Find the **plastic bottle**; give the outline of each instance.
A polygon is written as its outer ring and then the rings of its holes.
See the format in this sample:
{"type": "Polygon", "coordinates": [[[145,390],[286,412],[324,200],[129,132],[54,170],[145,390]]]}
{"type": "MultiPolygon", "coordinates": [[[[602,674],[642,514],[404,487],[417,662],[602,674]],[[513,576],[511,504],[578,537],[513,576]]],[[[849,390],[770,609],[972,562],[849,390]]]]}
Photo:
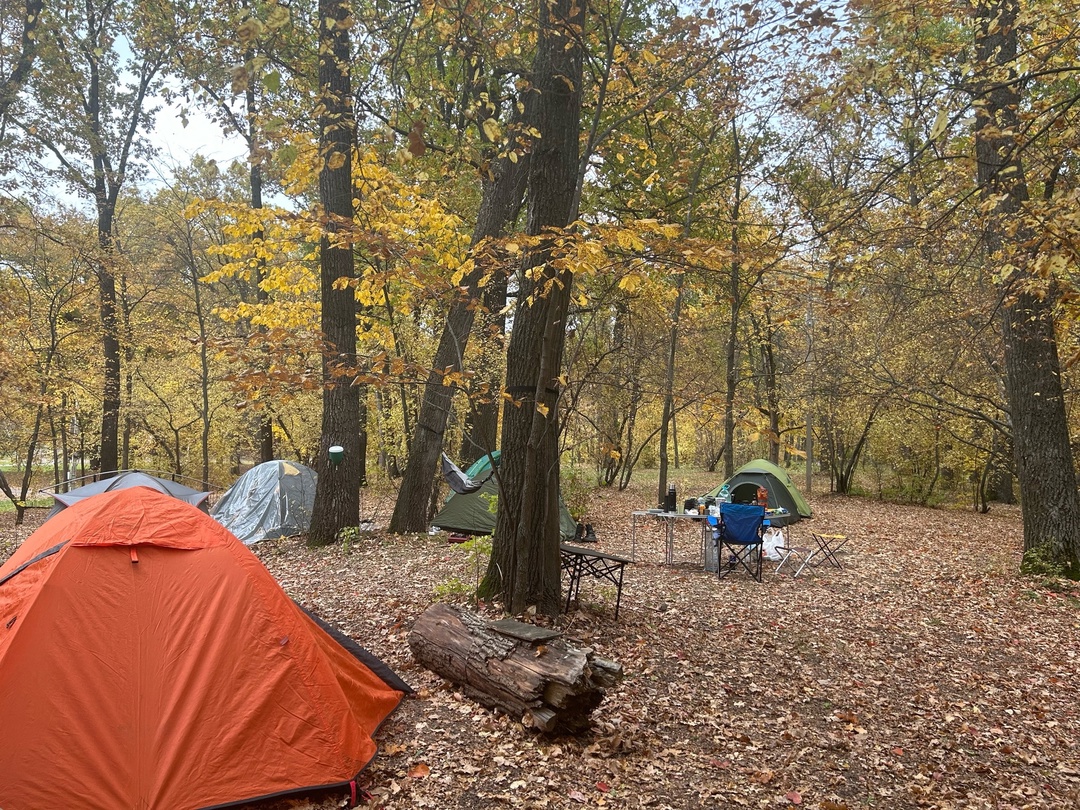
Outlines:
{"type": "Polygon", "coordinates": [[[730,503],[730,492],[727,484],[723,484],[720,489],[719,494],[718,501],[721,503],[730,503]]]}

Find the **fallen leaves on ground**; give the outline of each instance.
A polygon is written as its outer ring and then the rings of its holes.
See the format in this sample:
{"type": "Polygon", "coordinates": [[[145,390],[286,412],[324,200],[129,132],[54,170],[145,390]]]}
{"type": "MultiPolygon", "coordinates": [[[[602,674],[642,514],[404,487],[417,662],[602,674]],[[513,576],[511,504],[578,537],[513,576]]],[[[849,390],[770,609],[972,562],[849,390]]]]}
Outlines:
{"type": "MultiPolygon", "coordinates": [[[[594,579],[582,582],[581,601],[559,620],[566,636],[624,665],[626,676],[595,712],[592,732],[578,737],[547,738],[480,707],[452,685],[414,664],[406,640],[411,623],[433,600],[467,602],[465,595],[436,597],[454,580],[472,585],[482,573],[466,551],[439,534],[401,537],[372,533],[346,547],[308,549],[298,537],[262,543],[256,551],[289,593],[385,660],[418,691],[379,730],[380,754],[361,777],[375,808],[624,808],[791,807],[848,810],[873,807],[950,808],[1075,808],[1080,796],[1080,737],[1077,678],[1080,593],[1017,575],[1022,545],[1019,510],[999,506],[989,513],[901,506],[854,498],[813,496],[814,519],[792,527],[795,543],[811,543],[810,530],[847,534],[841,569],[821,566],[794,579],[768,562],[762,584],[738,573],[721,580],[700,570],[701,535],[690,521],[677,532],[674,566],[664,565],[663,528],[652,519],[631,531],[630,512],[654,500],[654,493],[598,491],[589,515],[603,551],[637,557],[627,568],[619,621],[614,621],[615,588],[594,579]]],[[[339,808],[341,798],[321,802],[263,805],[272,808],[339,808]]]]}

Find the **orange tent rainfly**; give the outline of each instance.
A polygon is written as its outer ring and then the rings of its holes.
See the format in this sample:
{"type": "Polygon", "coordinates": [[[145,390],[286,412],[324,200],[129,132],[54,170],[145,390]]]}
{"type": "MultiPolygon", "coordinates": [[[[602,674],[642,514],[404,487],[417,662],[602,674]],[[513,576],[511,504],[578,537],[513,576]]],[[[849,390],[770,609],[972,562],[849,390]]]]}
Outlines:
{"type": "Polygon", "coordinates": [[[67,509],[41,526],[0,569],[0,809],[37,810],[44,807],[117,808],[199,808],[226,805],[324,787],[349,786],[377,752],[371,735],[410,689],[383,664],[343,635],[336,637],[292,602],[254,554],[214,520],[191,505],[146,488],[138,487],[94,496],[67,509]]]}

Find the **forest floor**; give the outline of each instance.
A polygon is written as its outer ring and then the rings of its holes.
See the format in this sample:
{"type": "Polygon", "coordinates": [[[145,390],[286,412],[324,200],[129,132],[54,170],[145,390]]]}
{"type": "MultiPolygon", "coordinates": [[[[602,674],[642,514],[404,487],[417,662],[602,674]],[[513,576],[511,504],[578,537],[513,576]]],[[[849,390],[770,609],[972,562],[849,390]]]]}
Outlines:
{"type": "MultiPolygon", "coordinates": [[[[461,584],[475,583],[479,569],[467,548],[448,543],[445,534],[392,537],[375,530],[343,545],[312,551],[298,537],[260,544],[256,551],[287,591],[389,663],[416,690],[379,731],[380,753],[363,777],[379,808],[598,807],[623,808],[803,807],[836,810],[863,808],[1080,808],[1080,592],[1073,584],[1022,577],[1017,573],[1022,545],[1019,510],[995,506],[990,513],[893,505],[869,499],[811,496],[814,518],[793,526],[793,542],[807,542],[810,530],[847,535],[841,569],[823,566],[794,579],[768,562],[762,584],[738,573],[719,581],[700,566],[700,532],[690,524],[678,532],[674,565],[665,565],[660,523],[637,526],[634,564],[627,567],[619,620],[614,620],[615,589],[592,579],[582,582],[581,603],[559,620],[566,636],[625,666],[625,678],[595,710],[593,730],[576,737],[546,737],[478,706],[442,679],[414,664],[406,641],[411,624],[434,600],[469,604],[461,584]]],[[[588,511],[602,551],[631,555],[630,512],[653,505],[655,493],[642,484],[625,492],[597,491],[588,511]]],[[[271,810],[343,807],[336,799],[275,802],[271,810]]],[[[0,517],[0,560],[7,558],[17,538],[8,514],[0,517]]],[[[373,510],[376,526],[390,513],[388,503],[373,510]]]]}

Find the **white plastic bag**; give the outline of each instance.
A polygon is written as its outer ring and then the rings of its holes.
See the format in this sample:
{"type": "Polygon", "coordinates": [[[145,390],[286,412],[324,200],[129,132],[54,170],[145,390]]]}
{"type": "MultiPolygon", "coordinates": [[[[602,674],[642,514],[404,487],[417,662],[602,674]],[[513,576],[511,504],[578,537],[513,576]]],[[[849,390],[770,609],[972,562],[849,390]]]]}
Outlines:
{"type": "Polygon", "coordinates": [[[763,539],[762,553],[765,559],[772,561],[779,561],[783,559],[783,555],[777,548],[786,545],[784,535],[782,529],[778,527],[770,527],[764,530],[763,539]]]}

